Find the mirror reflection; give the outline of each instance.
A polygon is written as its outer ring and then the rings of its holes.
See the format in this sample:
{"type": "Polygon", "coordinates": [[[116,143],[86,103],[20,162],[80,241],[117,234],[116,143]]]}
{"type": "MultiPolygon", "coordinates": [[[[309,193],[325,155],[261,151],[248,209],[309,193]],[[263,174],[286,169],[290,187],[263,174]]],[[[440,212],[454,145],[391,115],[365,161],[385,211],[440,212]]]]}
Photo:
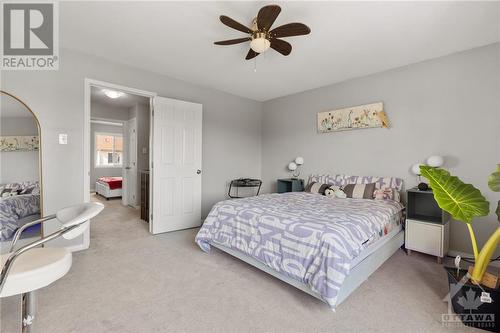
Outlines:
{"type": "MultiPolygon", "coordinates": [[[[5,252],[15,232],[20,226],[40,218],[41,214],[40,163],[40,136],[39,123],[30,109],[15,97],[5,92],[1,92],[0,97],[0,240],[2,244],[2,251],[5,252]]],[[[19,244],[30,242],[41,236],[41,226],[39,224],[29,228],[23,233],[19,244]]]]}

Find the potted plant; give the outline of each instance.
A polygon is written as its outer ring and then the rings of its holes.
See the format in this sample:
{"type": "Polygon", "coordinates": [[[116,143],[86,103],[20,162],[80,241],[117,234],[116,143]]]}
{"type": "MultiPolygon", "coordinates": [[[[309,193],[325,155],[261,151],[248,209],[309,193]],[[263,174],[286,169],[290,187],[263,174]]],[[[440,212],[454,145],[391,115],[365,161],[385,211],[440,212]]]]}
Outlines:
{"type": "MultiPolygon", "coordinates": [[[[466,270],[458,270],[454,268],[446,268],[450,286],[450,293],[453,309],[456,314],[467,315],[459,317],[464,324],[493,331],[499,331],[500,303],[500,292],[498,288],[494,289],[481,285],[492,256],[500,241],[500,226],[496,229],[486,242],[483,247],[479,250],[472,224],[475,217],[485,216],[489,214],[489,203],[477,188],[471,184],[467,184],[444,169],[421,165],[421,175],[428,179],[435,199],[440,208],[447,212],[456,220],[466,223],[469,233],[474,255],[474,266],[470,276],[466,270]],[[472,315],[492,315],[486,318],[472,315]]],[[[496,171],[491,174],[488,180],[489,187],[492,191],[500,192],[500,163],[496,171]]],[[[500,199],[496,211],[498,221],[500,221],[500,199]]]]}

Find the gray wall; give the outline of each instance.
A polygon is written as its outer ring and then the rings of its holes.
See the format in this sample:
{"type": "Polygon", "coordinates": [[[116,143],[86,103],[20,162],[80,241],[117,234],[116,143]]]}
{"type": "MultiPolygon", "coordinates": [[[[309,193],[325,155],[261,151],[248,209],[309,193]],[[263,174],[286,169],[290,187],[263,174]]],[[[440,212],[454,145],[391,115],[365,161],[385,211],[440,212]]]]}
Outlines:
{"type": "MultiPolygon", "coordinates": [[[[81,202],[84,196],[83,134],[84,100],[84,78],[90,78],[154,92],[161,96],[194,102],[203,104],[203,145],[202,212],[205,216],[215,202],[225,198],[227,180],[241,176],[260,177],[261,159],[261,123],[262,103],[141,70],[77,52],[62,49],[60,53],[60,66],[58,71],[3,71],[1,79],[2,89],[16,95],[26,103],[40,119],[42,129],[43,149],[43,158],[44,196],[44,209],[46,214],[52,213],[65,206],[81,202]],[[58,145],[58,133],[68,133],[68,145],[58,145]]],[[[55,230],[56,225],[47,227],[48,231],[55,230]]]]}
{"type": "MultiPolygon", "coordinates": [[[[429,155],[438,154],[446,157],[446,168],[466,181],[475,184],[493,204],[499,197],[487,188],[487,177],[500,161],[500,94],[500,43],[440,58],[265,102],[263,113],[262,167],[265,191],[273,191],[276,178],[288,176],[285,166],[298,155],[305,157],[304,174],[317,173],[341,173],[365,175],[395,176],[405,178],[407,188],[414,186],[417,180],[409,172],[410,165],[424,161],[429,155]],[[393,127],[389,129],[364,129],[323,134],[318,134],[316,127],[316,114],[320,111],[369,103],[382,101],[393,127]]],[[[465,224],[453,221],[451,225],[451,249],[472,253],[465,224]]],[[[475,225],[480,243],[499,225],[492,213],[489,217],[476,219],[475,225]]]]}
{"type": "MultiPolygon", "coordinates": [[[[431,154],[441,154],[446,156],[448,168],[468,182],[476,184],[491,201],[497,197],[487,189],[486,178],[500,160],[499,113],[500,44],[485,47],[421,63],[262,103],[253,101],[68,50],[62,50],[60,71],[4,71],[1,80],[2,88],[20,97],[39,117],[42,128],[46,214],[54,212],[59,208],[82,201],[84,176],[83,167],[83,83],[85,77],[156,92],[160,95],[203,104],[203,179],[202,208],[205,216],[213,203],[224,198],[228,180],[238,177],[260,177],[262,168],[265,192],[273,189],[276,178],[288,176],[285,166],[299,154],[305,157],[304,173],[320,172],[402,176],[410,187],[415,184],[415,179],[409,172],[410,165],[423,160],[431,154]],[[382,100],[393,125],[392,129],[370,129],[324,134],[316,133],[316,113],[325,110],[367,103],[382,100]],[[57,133],[68,133],[68,145],[57,145],[57,133]]],[[[471,252],[465,226],[455,221],[451,229],[451,249],[471,252]]],[[[476,221],[480,242],[484,241],[486,235],[498,226],[493,215],[476,221]]]]}
{"type": "Polygon", "coordinates": [[[91,125],[91,139],[90,168],[90,187],[91,191],[95,191],[95,183],[98,178],[108,176],[116,176],[114,177],[122,176],[122,167],[114,168],[95,168],[95,132],[114,133],[118,133],[123,134],[123,126],[117,126],[101,124],[93,123],[91,125]]]}
{"type": "MultiPolygon", "coordinates": [[[[39,180],[39,151],[28,151],[26,152],[0,152],[0,184],[16,182],[39,180]]],[[[5,136],[12,136],[16,135],[25,136],[33,136],[38,135],[38,131],[35,120],[31,117],[2,117],[0,121],[0,135],[5,136]]]]}
{"type": "Polygon", "coordinates": [[[137,162],[139,170],[149,170],[149,153],[150,119],[150,114],[149,105],[138,104],[133,108],[136,110],[137,124],[137,135],[138,133],[137,142],[138,147],[137,150],[137,162]]]}
{"type": "Polygon", "coordinates": [[[125,121],[131,118],[130,115],[129,110],[126,108],[110,104],[106,104],[94,101],[91,101],[91,116],[94,118],[106,119],[115,120],[125,121]]]}
{"type": "Polygon", "coordinates": [[[150,109],[148,105],[138,103],[133,107],[131,109],[131,116],[136,118],[137,124],[137,168],[136,193],[136,205],[140,205],[141,190],[140,177],[140,170],[149,170],[149,156],[150,116],[150,109]]]}

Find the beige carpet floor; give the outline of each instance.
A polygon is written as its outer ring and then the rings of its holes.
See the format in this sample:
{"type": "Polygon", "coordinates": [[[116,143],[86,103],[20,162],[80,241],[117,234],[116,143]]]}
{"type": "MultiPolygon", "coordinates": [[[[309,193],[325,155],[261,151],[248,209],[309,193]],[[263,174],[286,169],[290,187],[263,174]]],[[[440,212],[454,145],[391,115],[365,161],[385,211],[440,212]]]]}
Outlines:
{"type": "MultiPolygon", "coordinates": [[[[442,301],[447,292],[446,273],[433,257],[417,254],[407,256],[400,250],[394,255],[364,283],[333,313],[324,303],[218,250],[205,254],[194,244],[195,229],[153,236],[148,233],[147,224],[139,220],[139,210],[122,207],[119,200],[106,202],[106,208],[100,216],[92,221],[90,249],[74,254],[73,268],[65,277],[38,293],[38,332],[48,333],[153,332],[443,332],[472,331],[468,328],[454,329],[443,327],[440,314],[447,312],[447,304],[442,301]]],[[[2,299],[1,316],[1,332],[19,332],[20,297],[2,299]]]]}

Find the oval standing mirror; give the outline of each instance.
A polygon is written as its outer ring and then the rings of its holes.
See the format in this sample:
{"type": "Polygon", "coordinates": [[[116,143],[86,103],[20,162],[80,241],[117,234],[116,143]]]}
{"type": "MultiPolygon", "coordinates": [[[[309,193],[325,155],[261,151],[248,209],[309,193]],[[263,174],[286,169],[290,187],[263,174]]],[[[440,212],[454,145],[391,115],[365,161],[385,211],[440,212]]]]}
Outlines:
{"type": "MultiPolygon", "coordinates": [[[[15,231],[22,225],[39,219],[42,213],[40,127],[38,120],[29,107],[18,98],[6,92],[0,91],[0,237],[2,253],[8,250],[15,231]]],[[[43,227],[39,224],[29,227],[24,231],[18,244],[28,243],[41,236],[43,227]]]]}

